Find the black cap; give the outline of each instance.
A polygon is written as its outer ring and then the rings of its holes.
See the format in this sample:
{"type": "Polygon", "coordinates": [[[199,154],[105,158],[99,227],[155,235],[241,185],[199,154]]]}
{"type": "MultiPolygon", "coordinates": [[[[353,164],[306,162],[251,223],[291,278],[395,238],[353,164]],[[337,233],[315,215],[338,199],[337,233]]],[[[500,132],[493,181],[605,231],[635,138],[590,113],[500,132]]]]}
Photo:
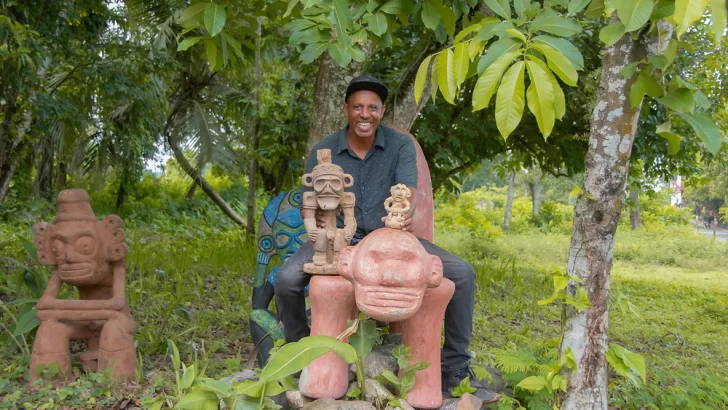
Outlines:
{"type": "Polygon", "coordinates": [[[360,76],[353,78],[348,85],[345,96],[345,102],[348,101],[349,96],[355,92],[363,90],[371,91],[377,94],[384,103],[388,95],[388,88],[382,81],[377,78],[367,74],[365,74],[360,76]]]}

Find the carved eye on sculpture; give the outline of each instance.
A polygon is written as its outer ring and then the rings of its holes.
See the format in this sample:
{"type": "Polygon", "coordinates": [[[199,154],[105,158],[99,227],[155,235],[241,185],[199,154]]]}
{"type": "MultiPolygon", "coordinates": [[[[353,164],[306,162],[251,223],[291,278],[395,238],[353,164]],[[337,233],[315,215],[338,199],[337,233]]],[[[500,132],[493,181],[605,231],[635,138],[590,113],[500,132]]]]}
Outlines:
{"type": "Polygon", "coordinates": [[[54,240],[53,243],[52,247],[52,251],[55,256],[60,257],[63,255],[64,250],[64,246],[65,246],[63,242],[59,240],[54,240]]]}
{"type": "Polygon", "coordinates": [[[335,192],[342,190],[343,184],[340,179],[336,178],[329,179],[325,178],[318,178],[314,183],[314,189],[318,192],[322,192],[328,186],[329,189],[335,192]]]}
{"type": "Polygon", "coordinates": [[[272,252],[274,249],[273,238],[269,235],[263,235],[259,238],[258,245],[260,250],[264,252],[272,252]]]}
{"type": "Polygon", "coordinates": [[[85,255],[90,255],[94,253],[96,242],[92,237],[88,236],[83,236],[76,239],[74,245],[74,249],[79,253],[85,255]]]}

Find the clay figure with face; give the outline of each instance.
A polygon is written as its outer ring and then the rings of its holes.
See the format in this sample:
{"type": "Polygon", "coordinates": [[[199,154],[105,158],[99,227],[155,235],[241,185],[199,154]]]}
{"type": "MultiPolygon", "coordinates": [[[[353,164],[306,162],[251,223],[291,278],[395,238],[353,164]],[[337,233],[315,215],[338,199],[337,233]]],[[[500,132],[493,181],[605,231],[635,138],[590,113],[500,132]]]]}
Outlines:
{"type": "Polygon", "coordinates": [[[391,187],[390,191],[393,201],[398,204],[402,204],[411,196],[411,192],[405,185],[401,184],[396,185],[391,187]]]}
{"type": "Polygon", "coordinates": [[[314,178],[313,183],[313,187],[316,194],[317,203],[320,209],[325,210],[334,210],[338,209],[341,198],[344,192],[344,184],[341,176],[333,173],[324,173],[314,178]]]}
{"type": "Polygon", "coordinates": [[[99,249],[104,247],[98,238],[95,221],[75,221],[71,222],[61,222],[55,225],[51,239],[52,251],[55,257],[61,279],[67,283],[78,286],[98,284],[108,272],[108,263],[99,256],[99,249]]]}
{"type": "Polygon", "coordinates": [[[397,321],[409,318],[419,310],[426,289],[438,286],[442,279],[442,263],[438,257],[428,254],[413,234],[395,229],[381,228],[368,235],[357,245],[343,249],[339,257],[338,270],[339,274],[354,284],[355,296],[359,310],[378,320],[397,321]]]}

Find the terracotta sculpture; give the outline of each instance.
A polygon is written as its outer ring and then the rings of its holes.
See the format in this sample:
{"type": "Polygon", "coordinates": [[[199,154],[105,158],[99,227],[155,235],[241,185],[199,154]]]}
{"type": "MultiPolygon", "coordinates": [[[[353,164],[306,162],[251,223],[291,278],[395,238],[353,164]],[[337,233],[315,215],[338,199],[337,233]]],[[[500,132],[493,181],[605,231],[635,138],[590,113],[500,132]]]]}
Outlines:
{"type": "Polygon", "coordinates": [[[353,179],[351,175],[344,173],[341,167],[331,162],[331,151],[327,149],[317,150],[318,165],[313,168],[312,173],[303,175],[302,182],[305,187],[313,187],[313,191],[303,192],[303,211],[304,225],[315,250],[312,263],[304,264],[304,271],[311,274],[337,275],[336,269],[339,251],[349,244],[356,230],[356,222],[354,212],[355,197],[353,193],[344,192],[344,188],[350,188],[353,184],[353,179]],[[325,220],[325,225],[322,229],[317,227],[315,215],[317,209],[323,213],[325,220]],[[337,228],[337,217],[342,210],[344,215],[344,229],[337,228]]]}
{"type": "MultiPolygon", "coordinates": [[[[416,373],[414,387],[408,394],[407,402],[415,408],[438,408],[442,404],[440,358],[441,325],[446,307],[454,291],[454,283],[443,277],[442,263],[438,257],[428,254],[412,233],[388,228],[381,228],[369,234],[358,245],[344,248],[339,255],[338,270],[341,276],[316,276],[311,279],[309,295],[311,302],[312,334],[336,336],[346,328],[347,321],[356,307],[374,319],[386,321],[402,321],[400,326],[403,336],[402,343],[412,347],[412,363],[426,361],[432,364],[425,369],[416,373]]],[[[344,361],[331,352],[313,361],[302,374],[299,384],[302,394],[311,397],[326,397],[337,398],[345,395],[348,385],[347,373],[348,367],[344,361]]]]}
{"type": "Polygon", "coordinates": [[[36,224],[33,229],[40,263],[54,267],[48,284],[37,304],[38,316],[41,322],[35,340],[30,361],[31,382],[40,376],[35,372],[38,365],[56,363],[60,370],[56,381],[71,377],[71,359],[68,340],[88,340],[88,351],[81,354],[82,365],[88,372],[111,368],[114,379],[124,381],[133,379],[136,366],[136,357],[133,338],[135,326],[125,295],[126,256],[127,252],[121,218],[112,214],[100,221],[95,216],[89,202],[89,194],[79,189],[61,191],[58,197],[59,211],[54,224],[42,222],[36,224]],[[57,299],[63,282],[77,287],[80,300],[57,299]]]}
{"type": "Polygon", "coordinates": [[[385,220],[385,226],[394,229],[401,229],[402,225],[402,220],[405,215],[410,209],[410,203],[407,198],[411,197],[411,192],[405,184],[398,184],[390,187],[391,196],[386,199],[384,203],[384,207],[388,214],[385,220]]]}

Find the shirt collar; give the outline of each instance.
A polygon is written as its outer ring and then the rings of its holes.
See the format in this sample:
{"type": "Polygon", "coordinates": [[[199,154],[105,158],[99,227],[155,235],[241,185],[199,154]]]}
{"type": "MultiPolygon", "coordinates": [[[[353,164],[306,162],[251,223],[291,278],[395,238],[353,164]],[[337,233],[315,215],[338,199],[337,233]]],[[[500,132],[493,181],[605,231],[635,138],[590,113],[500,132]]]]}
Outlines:
{"type": "MultiPolygon", "coordinates": [[[[349,149],[347,139],[347,135],[349,127],[347,124],[345,127],[338,131],[337,153],[340,153],[344,151],[349,149]]],[[[380,124],[376,130],[375,139],[374,145],[384,149],[386,148],[386,143],[385,130],[384,126],[380,124]]]]}

